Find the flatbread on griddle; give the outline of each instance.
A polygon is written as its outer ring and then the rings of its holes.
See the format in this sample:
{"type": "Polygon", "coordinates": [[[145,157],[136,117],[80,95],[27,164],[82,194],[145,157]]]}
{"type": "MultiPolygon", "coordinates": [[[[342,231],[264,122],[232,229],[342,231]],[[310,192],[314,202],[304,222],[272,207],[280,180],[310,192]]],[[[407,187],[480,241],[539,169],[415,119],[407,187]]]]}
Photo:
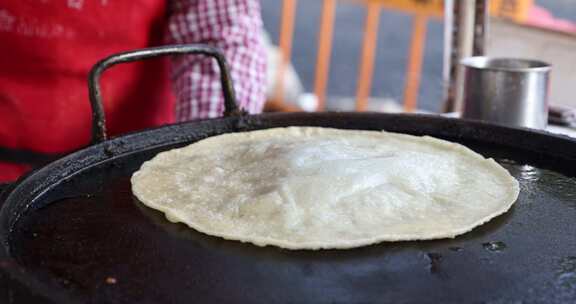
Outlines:
{"type": "Polygon", "coordinates": [[[305,249],[352,248],[385,241],[424,240],[453,237],[465,233],[507,211],[517,198],[519,191],[518,182],[501,166],[461,145],[433,138],[375,131],[344,130],[312,127],[289,127],[220,135],[196,142],[186,147],[160,153],[141,167],[132,177],[133,193],[148,207],[162,211],[170,221],[183,223],[198,231],[227,239],[253,243],[260,246],[271,245],[289,249],[305,249]]]}

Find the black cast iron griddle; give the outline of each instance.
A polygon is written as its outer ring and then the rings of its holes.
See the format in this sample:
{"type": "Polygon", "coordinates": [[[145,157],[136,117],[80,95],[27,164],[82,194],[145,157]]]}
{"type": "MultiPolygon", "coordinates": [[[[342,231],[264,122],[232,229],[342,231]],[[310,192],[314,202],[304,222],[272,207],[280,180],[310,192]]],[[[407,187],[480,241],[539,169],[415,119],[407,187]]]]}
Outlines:
{"type": "MultiPolygon", "coordinates": [[[[228,99],[227,112],[236,114],[223,118],[166,126],[103,141],[58,160],[22,179],[5,192],[0,217],[0,284],[0,302],[35,303],[340,303],[574,303],[576,299],[576,141],[560,136],[469,121],[430,116],[365,113],[334,113],[241,115],[228,99]],[[510,211],[471,232],[452,239],[430,241],[385,243],[349,250],[293,251],[270,247],[264,248],[204,235],[182,225],[168,222],[162,214],[141,204],[131,193],[130,176],[141,164],[161,151],[183,146],[207,137],[230,132],[239,132],[285,126],[320,126],[346,129],[383,130],[419,135],[429,135],[463,144],[487,157],[493,157],[520,181],[521,191],[518,200],[510,211]]],[[[95,130],[105,139],[101,123],[95,123],[95,130]]],[[[158,50],[147,50],[149,58],[158,50]]],[[[95,117],[100,118],[102,112],[96,111],[95,117]]]]}

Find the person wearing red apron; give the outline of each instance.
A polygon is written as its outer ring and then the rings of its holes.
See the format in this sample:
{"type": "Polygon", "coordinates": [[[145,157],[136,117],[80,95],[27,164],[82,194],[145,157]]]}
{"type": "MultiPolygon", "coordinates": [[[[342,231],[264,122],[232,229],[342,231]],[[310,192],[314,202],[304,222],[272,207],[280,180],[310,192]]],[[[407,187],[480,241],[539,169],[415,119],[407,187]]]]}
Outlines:
{"type": "MultiPolygon", "coordinates": [[[[97,61],[113,53],[169,43],[206,43],[221,48],[229,61],[238,99],[243,107],[253,113],[261,111],[264,101],[264,50],[259,34],[262,25],[257,0],[172,0],[3,0],[0,4],[0,182],[14,180],[31,168],[35,162],[28,159],[48,159],[73,151],[89,144],[91,125],[91,116],[87,85],[87,76],[90,69],[97,61]]],[[[108,130],[111,136],[177,121],[219,116],[223,107],[217,65],[210,59],[199,57],[179,57],[172,60],[164,58],[115,66],[102,75],[102,86],[108,130]]]]}

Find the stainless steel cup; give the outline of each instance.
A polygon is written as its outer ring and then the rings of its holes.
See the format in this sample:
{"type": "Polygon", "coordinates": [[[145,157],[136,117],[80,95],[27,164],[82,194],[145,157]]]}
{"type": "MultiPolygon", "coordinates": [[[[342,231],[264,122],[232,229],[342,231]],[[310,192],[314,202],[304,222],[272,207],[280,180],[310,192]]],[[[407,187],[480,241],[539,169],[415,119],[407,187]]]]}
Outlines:
{"type": "Polygon", "coordinates": [[[463,105],[464,103],[463,117],[487,121],[506,125],[527,127],[541,129],[546,128],[548,116],[548,98],[550,65],[544,62],[532,60],[507,58],[492,58],[481,56],[464,58],[461,62],[464,70],[463,105]]]}

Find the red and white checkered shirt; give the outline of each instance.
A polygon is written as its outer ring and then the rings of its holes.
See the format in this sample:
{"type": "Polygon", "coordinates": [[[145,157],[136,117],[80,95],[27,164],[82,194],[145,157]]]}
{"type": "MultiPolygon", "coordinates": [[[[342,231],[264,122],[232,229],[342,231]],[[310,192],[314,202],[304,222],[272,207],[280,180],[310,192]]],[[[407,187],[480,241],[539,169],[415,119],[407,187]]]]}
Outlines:
{"type": "MultiPolygon", "coordinates": [[[[237,99],[241,107],[251,113],[261,112],[265,101],[266,54],[261,35],[262,23],[258,0],[171,0],[170,5],[169,25],[167,32],[167,44],[201,43],[211,45],[223,50],[230,67],[237,99]]],[[[178,56],[172,62],[172,74],[176,99],[176,120],[181,121],[196,119],[218,117],[222,115],[224,108],[223,99],[217,63],[212,59],[199,56],[178,56]]]]}

